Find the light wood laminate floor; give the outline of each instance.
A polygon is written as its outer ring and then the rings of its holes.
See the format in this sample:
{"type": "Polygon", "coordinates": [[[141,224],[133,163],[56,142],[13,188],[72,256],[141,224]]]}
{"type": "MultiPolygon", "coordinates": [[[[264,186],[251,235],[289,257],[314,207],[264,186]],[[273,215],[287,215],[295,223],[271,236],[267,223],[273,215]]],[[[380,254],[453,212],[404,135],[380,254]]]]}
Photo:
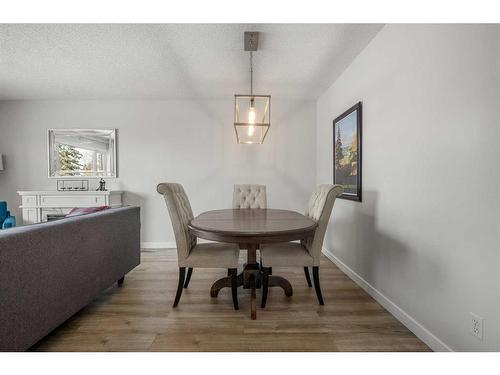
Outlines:
{"type": "MultiPolygon", "coordinates": [[[[209,290],[212,282],[226,274],[226,270],[209,270],[195,269],[188,289],[184,290],[179,306],[175,310],[171,307],[174,299],[178,275],[176,250],[143,250],[141,265],[126,276],[123,287],[114,286],[103,293],[90,304],[32,348],[38,351],[429,351],[428,347],[368,295],[326,258],[322,259],[320,274],[325,306],[318,306],[314,289],[307,287],[302,268],[273,268],[273,273],[288,278],[294,289],[294,296],[288,299],[280,288],[270,288],[266,309],[257,309],[257,320],[251,321],[249,314],[249,290],[238,289],[240,311],[233,310],[230,289],[223,289],[217,298],[210,298],[209,290]]],[[[260,306],[260,290],[257,296],[260,306]]]]}

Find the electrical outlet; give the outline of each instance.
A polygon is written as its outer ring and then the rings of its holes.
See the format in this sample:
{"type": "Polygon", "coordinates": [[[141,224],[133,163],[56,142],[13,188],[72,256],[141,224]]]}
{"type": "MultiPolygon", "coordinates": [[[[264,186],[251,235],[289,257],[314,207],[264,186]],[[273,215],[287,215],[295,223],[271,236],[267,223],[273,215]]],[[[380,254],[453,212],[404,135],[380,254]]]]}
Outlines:
{"type": "Polygon", "coordinates": [[[483,318],[473,313],[470,313],[470,326],[471,334],[476,337],[480,340],[482,341],[483,339],[483,318]]]}

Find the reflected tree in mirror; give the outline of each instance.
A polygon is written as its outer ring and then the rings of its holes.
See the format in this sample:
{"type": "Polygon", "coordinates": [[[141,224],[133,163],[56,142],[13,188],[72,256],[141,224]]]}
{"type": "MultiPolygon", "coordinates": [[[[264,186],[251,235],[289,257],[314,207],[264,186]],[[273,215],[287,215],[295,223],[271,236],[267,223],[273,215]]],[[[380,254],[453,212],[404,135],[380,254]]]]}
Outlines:
{"type": "Polygon", "coordinates": [[[82,169],[82,165],[81,162],[83,155],[78,149],[72,146],[67,145],[63,144],[58,144],[58,162],[59,160],[61,174],[70,174],[74,172],[82,169]]]}

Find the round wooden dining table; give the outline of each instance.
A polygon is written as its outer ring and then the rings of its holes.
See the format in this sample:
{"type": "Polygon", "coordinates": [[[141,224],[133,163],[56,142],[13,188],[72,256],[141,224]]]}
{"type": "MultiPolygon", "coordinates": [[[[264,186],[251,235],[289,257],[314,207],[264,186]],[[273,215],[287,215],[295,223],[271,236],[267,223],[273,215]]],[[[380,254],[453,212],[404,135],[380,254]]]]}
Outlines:
{"type": "MultiPolygon", "coordinates": [[[[243,272],[238,275],[238,285],[246,289],[251,289],[251,318],[256,320],[256,289],[261,288],[262,280],[262,270],[260,265],[257,261],[257,251],[262,244],[300,240],[306,240],[314,236],[317,225],[315,221],[299,213],[293,211],[274,209],[225,209],[205,212],[193,219],[189,225],[189,230],[192,235],[203,239],[221,242],[238,244],[241,249],[247,249],[247,261],[243,268],[243,272]]],[[[275,275],[269,275],[269,287],[282,287],[286,296],[293,296],[293,290],[289,281],[282,277],[275,275]]],[[[225,287],[231,287],[231,277],[227,276],[218,280],[212,285],[210,293],[212,297],[217,297],[220,290],[225,287]]]]}

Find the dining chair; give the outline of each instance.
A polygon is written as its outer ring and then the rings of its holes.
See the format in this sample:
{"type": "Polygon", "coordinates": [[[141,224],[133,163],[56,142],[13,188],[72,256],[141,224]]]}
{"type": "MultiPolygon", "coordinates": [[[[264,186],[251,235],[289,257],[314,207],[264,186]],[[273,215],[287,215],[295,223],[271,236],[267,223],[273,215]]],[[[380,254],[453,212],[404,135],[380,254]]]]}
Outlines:
{"type": "Polygon", "coordinates": [[[322,246],[327,227],[334,203],[337,197],[342,194],[343,190],[342,186],[338,185],[320,185],[314,191],[311,196],[306,210],[305,215],[318,223],[313,238],[299,242],[291,242],[263,245],[260,250],[260,254],[263,270],[262,300],[261,307],[264,308],[267,300],[269,275],[272,274],[272,267],[279,266],[287,267],[292,266],[303,266],[305,275],[309,287],[312,287],[309,270],[312,265],[314,285],[319,304],[324,306],[324,301],[322,296],[319,278],[319,270],[322,246]]]}
{"type": "Polygon", "coordinates": [[[241,185],[234,185],[233,200],[233,208],[236,209],[259,208],[263,209],[267,208],[266,185],[244,184],[241,185]]]}
{"type": "Polygon", "coordinates": [[[238,245],[213,242],[207,243],[197,244],[197,238],[189,232],[188,226],[193,218],[193,214],[189,200],[182,186],[176,183],[160,183],[157,187],[158,193],[163,195],[166,203],[172,224],[176,242],[179,271],[179,280],[176,295],[173,306],[175,308],[178,304],[181,297],[183,288],[187,288],[194,268],[228,268],[228,274],[231,278],[232,297],[233,301],[234,309],[238,311],[237,286],[237,272],[239,256],[239,250],[238,245]]]}

